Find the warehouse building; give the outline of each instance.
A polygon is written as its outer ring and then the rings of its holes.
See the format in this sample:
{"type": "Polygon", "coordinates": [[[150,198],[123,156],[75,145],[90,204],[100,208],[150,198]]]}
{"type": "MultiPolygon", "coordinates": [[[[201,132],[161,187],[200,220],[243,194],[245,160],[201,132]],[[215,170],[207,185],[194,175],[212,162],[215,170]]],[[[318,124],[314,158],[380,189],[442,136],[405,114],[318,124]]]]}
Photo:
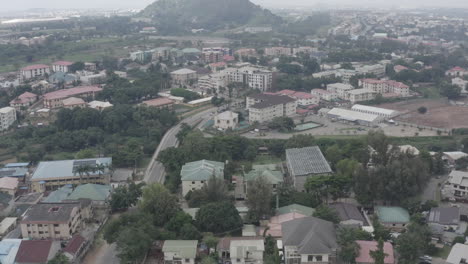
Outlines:
{"type": "Polygon", "coordinates": [[[363,113],[371,114],[380,116],[387,119],[388,118],[393,118],[397,116],[399,114],[398,111],[382,108],[357,104],[352,106],[351,110],[363,113]]]}
{"type": "Polygon", "coordinates": [[[375,126],[383,120],[384,119],[380,116],[373,114],[364,113],[347,109],[338,108],[334,108],[329,111],[328,110],[327,116],[330,118],[335,119],[348,123],[352,123],[365,126],[375,126]]]}

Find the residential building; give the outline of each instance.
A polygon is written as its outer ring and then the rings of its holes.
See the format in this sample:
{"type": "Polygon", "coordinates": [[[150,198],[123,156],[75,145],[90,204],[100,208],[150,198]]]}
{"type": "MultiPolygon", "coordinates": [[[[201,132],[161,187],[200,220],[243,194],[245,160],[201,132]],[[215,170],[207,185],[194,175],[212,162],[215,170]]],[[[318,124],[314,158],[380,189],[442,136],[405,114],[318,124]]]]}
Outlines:
{"type": "Polygon", "coordinates": [[[262,165],[253,165],[251,171],[245,174],[244,179],[244,192],[247,193],[248,188],[250,184],[256,180],[257,178],[262,177],[267,181],[273,191],[274,191],[283,184],[284,180],[284,176],[280,168],[277,164],[266,164],[262,165]]]}
{"type": "Polygon", "coordinates": [[[446,263],[451,264],[462,264],[467,263],[468,259],[468,245],[457,243],[452,247],[452,248],[447,258],[446,263]]]}
{"type": "Polygon", "coordinates": [[[217,72],[219,73],[215,73],[203,76],[198,79],[198,86],[204,93],[209,94],[215,93],[220,94],[220,88],[222,87],[226,88],[229,83],[227,74],[223,72],[217,72]]]}
{"type": "Polygon", "coordinates": [[[352,85],[343,83],[335,83],[331,84],[328,84],[327,87],[327,91],[338,95],[336,96],[341,99],[347,99],[346,97],[347,91],[354,90],[354,88],[352,85]]]}
{"type": "Polygon", "coordinates": [[[291,177],[293,181],[293,184],[296,190],[304,192],[305,190],[304,185],[308,177],[316,175],[331,174],[332,172],[330,166],[318,146],[313,146],[309,147],[301,148],[286,149],[286,161],[288,170],[291,177]]]}
{"type": "Polygon", "coordinates": [[[57,61],[53,63],[52,64],[52,70],[55,72],[62,72],[66,73],[70,72],[70,66],[73,65],[73,62],[65,61],[57,61]]]}
{"type": "Polygon", "coordinates": [[[353,89],[355,90],[350,90],[345,93],[345,97],[347,101],[348,100],[353,104],[358,102],[367,101],[375,99],[376,95],[376,93],[372,91],[365,89],[353,89]]]}
{"type": "Polygon", "coordinates": [[[83,108],[87,107],[87,103],[81,98],[74,97],[70,97],[63,100],[62,101],[63,108],[71,109],[78,108],[83,108]]]}
{"type": "Polygon", "coordinates": [[[264,55],[267,56],[272,56],[276,57],[285,56],[291,56],[292,54],[292,49],[288,47],[268,47],[270,48],[265,48],[264,55]]]}
{"type": "Polygon", "coordinates": [[[12,124],[17,120],[16,111],[16,109],[12,107],[2,107],[4,108],[0,108],[0,132],[9,129],[12,124]]]}
{"type": "Polygon", "coordinates": [[[69,259],[70,263],[81,263],[81,257],[84,255],[87,248],[89,244],[87,240],[79,234],[75,234],[68,242],[65,248],[63,248],[63,254],[69,259]]]}
{"type": "Polygon", "coordinates": [[[175,103],[173,100],[164,97],[158,98],[144,101],[141,103],[149,107],[154,107],[160,109],[164,109],[164,108],[168,109],[172,109],[175,103]]]}
{"type": "Polygon", "coordinates": [[[381,77],[385,75],[385,65],[381,64],[376,64],[372,65],[365,65],[360,67],[356,67],[355,71],[359,74],[365,75],[366,74],[373,74],[373,75],[381,77]]]}
{"type": "Polygon", "coordinates": [[[442,227],[445,231],[452,230],[457,230],[460,222],[460,208],[456,207],[439,207],[435,208],[432,208],[427,216],[427,223],[431,226],[442,227]]]}
{"type": "Polygon", "coordinates": [[[457,86],[461,89],[461,93],[465,94],[468,93],[467,89],[468,85],[468,81],[463,79],[459,77],[456,77],[451,80],[452,85],[456,85],[457,86]]]}
{"type": "Polygon", "coordinates": [[[254,95],[249,95],[246,100],[246,105],[249,112],[249,122],[252,123],[256,122],[261,123],[268,122],[272,120],[276,117],[290,117],[295,115],[297,104],[295,100],[287,96],[268,94],[258,94],[254,95]]]}
{"type": "Polygon", "coordinates": [[[2,193],[6,193],[14,197],[17,191],[19,182],[18,178],[12,177],[1,177],[0,180],[0,192],[2,193]]]}
{"type": "Polygon", "coordinates": [[[61,84],[68,85],[72,84],[78,80],[79,78],[77,75],[63,72],[55,72],[49,76],[48,80],[50,83],[57,84],[61,84]]]}
{"type": "Polygon", "coordinates": [[[84,184],[76,187],[70,195],[65,199],[70,200],[75,200],[86,199],[91,200],[94,205],[105,205],[108,201],[110,196],[111,190],[111,185],[95,184],[84,184]]]}
{"type": "Polygon", "coordinates": [[[130,53],[130,59],[133,61],[137,61],[142,63],[152,59],[151,58],[152,54],[151,51],[135,51],[130,53]]]}
{"type": "Polygon", "coordinates": [[[216,128],[225,130],[230,129],[234,129],[237,125],[239,121],[237,113],[230,111],[226,111],[219,114],[214,117],[214,127],[216,128]]]}
{"type": "Polygon", "coordinates": [[[336,231],[333,223],[313,217],[305,217],[289,221],[282,224],[284,261],[285,264],[318,263],[322,264],[329,263],[336,263],[338,245],[336,239],[336,231]]]}
{"type": "Polygon", "coordinates": [[[264,241],[262,237],[257,239],[233,240],[230,241],[230,251],[229,249],[230,255],[231,263],[242,264],[263,264],[263,255],[265,250],[264,245],[264,241]]]}
{"type": "Polygon", "coordinates": [[[113,106],[114,105],[108,102],[98,101],[94,100],[96,101],[92,101],[87,105],[91,108],[96,109],[100,111],[104,110],[105,109],[113,106]]]}
{"type": "Polygon", "coordinates": [[[97,70],[97,66],[96,63],[88,62],[83,63],[85,64],[85,66],[84,70],[88,71],[92,71],[93,72],[97,70]]]}
{"type": "Polygon", "coordinates": [[[23,218],[20,223],[21,231],[23,238],[38,239],[70,239],[82,226],[84,222],[84,218],[81,212],[82,211],[80,203],[76,202],[77,203],[61,203],[39,204],[32,205],[25,213],[23,218]]]}
{"type": "Polygon", "coordinates": [[[228,68],[220,72],[227,74],[228,78],[228,83],[242,83],[248,86],[253,89],[258,89],[263,92],[273,89],[274,80],[273,82],[274,76],[273,72],[264,68],[260,67],[249,66],[242,65],[239,67],[234,67],[228,68]]]}
{"type": "Polygon", "coordinates": [[[22,240],[19,246],[14,263],[17,264],[46,264],[52,259],[53,259],[60,249],[60,241],[46,240],[22,240]]]}
{"type": "Polygon", "coordinates": [[[100,84],[104,83],[107,78],[107,75],[105,71],[102,71],[98,73],[90,72],[80,72],[79,76],[79,80],[83,83],[81,84],[89,85],[93,85],[100,84]]]}
{"type": "MultiPolygon", "coordinates": [[[[16,217],[5,217],[0,223],[0,239],[16,228],[18,218],[16,217]]],[[[2,261],[1,259],[1,255],[0,257],[0,261],[2,261]]],[[[5,262],[1,262],[2,264],[5,262]]],[[[0,247],[1,249],[1,245],[0,247]]]]}
{"type": "Polygon", "coordinates": [[[468,172],[453,170],[449,175],[444,191],[456,197],[463,198],[464,198],[468,197],[468,172]]]}
{"type": "Polygon", "coordinates": [[[152,50],[152,59],[155,60],[160,60],[164,61],[168,60],[171,54],[171,48],[169,47],[159,47],[157,48],[152,50]]]}
{"type": "Polygon", "coordinates": [[[228,55],[232,55],[232,52],[230,48],[226,47],[206,47],[202,49],[202,52],[220,52],[224,55],[222,56],[228,55]]]}
{"type": "Polygon", "coordinates": [[[190,191],[199,190],[213,177],[224,180],[224,163],[215,161],[203,160],[192,162],[186,163],[181,169],[182,193],[185,197],[190,191]]]}
{"type": "Polygon", "coordinates": [[[66,89],[59,90],[45,94],[43,97],[44,101],[44,107],[49,108],[58,108],[63,106],[63,101],[68,98],[73,97],[90,98],[94,99],[95,95],[103,89],[96,86],[80,86],[77,87],[66,89]]]}
{"type": "Polygon", "coordinates": [[[288,96],[296,100],[298,106],[303,106],[318,105],[321,97],[313,95],[309,93],[303,92],[298,92],[290,90],[282,90],[280,91],[275,93],[275,94],[288,96]]]}
{"type": "Polygon", "coordinates": [[[5,264],[15,264],[15,259],[17,255],[20,245],[23,240],[21,239],[2,239],[0,242],[0,248],[2,249],[0,252],[0,263],[5,264]]]}
{"type": "Polygon", "coordinates": [[[407,225],[410,221],[410,216],[407,210],[403,208],[399,207],[392,207],[378,206],[375,212],[381,224],[390,229],[394,231],[401,231],[405,229],[407,225]]]}
{"type": "Polygon", "coordinates": [[[303,205],[296,204],[292,204],[290,205],[281,207],[276,210],[276,215],[280,215],[290,213],[298,213],[307,216],[312,216],[315,211],[315,209],[310,207],[303,206],[303,205]]]}
{"type": "Polygon", "coordinates": [[[368,224],[367,223],[367,222],[363,215],[357,207],[358,206],[348,203],[334,203],[329,205],[329,207],[333,209],[337,214],[340,220],[340,224],[344,226],[356,226],[361,227],[368,224]]]}
{"type": "Polygon", "coordinates": [[[16,108],[14,109],[19,110],[24,107],[25,108],[29,107],[30,106],[35,102],[37,101],[38,97],[36,94],[28,92],[25,92],[10,102],[10,106],[16,108]]]}
{"type": "Polygon", "coordinates": [[[191,264],[195,264],[195,259],[197,255],[197,250],[198,240],[165,240],[162,250],[164,254],[164,264],[179,264],[184,263],[191,264]]]}
{"type": "Polygon", "coordinates": [[[223,61],[223,56],[226,54],[224,54],[220,51],[205,51],[201,53],[201,61],[205,63],[215,63],[223,61]]]}
{"type": "Polygon", "coordinates": [[[301,47],[293,48],[292,50],[292,54],[295,56],[297,56],[299,53],[310,54],[313,52],[317,51],[317,48],[304,46],[305,47],[301,47]]]}
{"type": "Polygon", "coordinates": [[[366,90],[374,92],[378,94],[395,94],[401,97],[405,97],[409,96],[410,92],[409,91],[409,86],[406,85],[400,82],[395,81],[391,80],[366,79],[365,79],[361,79],[360,81],[359,79],[359,86],[366,90]]]}
{"type": "Polygon", "coordinates": [[[241,58],[243,57],[256,56],[257,54],[256,50],[252,48],[243,48],[235,51],[235,55],[237,55],[241,58]]]}
{"type": "Polygon", "coordinates": [[[399,113],[398,112],[394,110],[364,105],[356,104],[351,107],[351,110],[358,112],[364,113],[371,114],[383,117],[383,118],[388,119],[396,117],[399,113]]]}
{"type": "Polygon", "coordinates": [[[326,90],[322,89],[312,89],[311,92],[311,94],[317,96],[321,99],[327,101],[332,101],[337,99],[338,98],[338,94],[336,93],[330,92],[326,90]]]}
{"type": "Polygon", "coordinates": [[[282,224],[293,220],[308,217],[307,215],[302,214],[298,212],[291,212],[289,213],[281,214],[274,216],[270,218],[268,224],[265,226],[260,227],[257,234],[263,236],[263,234],[268,235],[266,236],[270,235],[275,238],[279,239],[283,237],[282,224]]]}
{"type": "Polygon", "coordinates": [[[446,76],[455,77],[462,77],[466,75],[468,75],[468,70],[465,69],[460,67],[455,67],[447,71],[446,72],[446,76]]]}
{"type": "Polygon", "coordinates": [[[97,158],[95,159],[67,160],[53,161],[46,161],[40,162],[31,179],[31,189],[36,192],[43,192],[57,189],[65,185],[72,184],[77,185],[89,183],[104,184],[108,184],[110,180],[111,172],[109,168],[112,164],[112,158],[97,158]]]}
{"type": "MultiPolygon", "coordinates": [[[[371,256],[371,252],[376,251],[378,248],[378,242],[376,241],[367,241],[357,240],[356,242],[359,246],[359,251],[358,255],[355,260],[356,264],[374,264],[375,262],[374,258],[371,256]]],[[[385,255],[383,264],[395,264],[395,258],[394,254],[393,245],[389,242],[384,242],[383,249],[385,255]]]]}
{"type": "Polygon", "coordinates": [[[45,197],[42,201],[42,203],[59,203],[67,199],[69,196],[73,191],[73,186],[71,185],[67,185],[63,186],[54,191],[50,192],[47,197],[45,197]]]}
{"type": "Polygon", "coordinates": [[[184,68],[185,69],[181,69],[171,72],[170,74],[173,84],[178,85],[187,85],[191,83],[192,82],[197,80],[197,72],[193,70],[184,68]]]}
{"type": "Polygon", "coordinates": [[[447,164],[451,165],[455,165],[456,161],[462,158],[468,157],[468,154],[460,151],[453,151],[451,152],[443,152],[442,158],[447,164]]]}
{"type": "Polygon", "coordinates": [[[45,76],[50,74],[50,67],[47,65],[41,64],[37,64],[39,65],[32,65],[25,67],[20,70],[20,78],[22,81],[32,79],[38,77],[45,77],[45,76]]]}

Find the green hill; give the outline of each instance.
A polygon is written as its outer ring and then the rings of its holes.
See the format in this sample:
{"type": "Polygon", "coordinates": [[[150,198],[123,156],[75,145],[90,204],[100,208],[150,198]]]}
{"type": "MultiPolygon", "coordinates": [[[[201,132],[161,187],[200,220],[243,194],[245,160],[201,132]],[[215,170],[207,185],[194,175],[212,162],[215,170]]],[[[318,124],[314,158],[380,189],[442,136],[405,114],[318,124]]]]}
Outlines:
{"type": "Polygon", "coordinates": [[[203,28],[207,30],[215,30],[231,28],[247,25],[277,25],[283,22],[281,18],[247,0],[158,0],[144,9],[140,14],[140,16],[151,18],[161,32],[166,33],[171,33],[203,28]]]}

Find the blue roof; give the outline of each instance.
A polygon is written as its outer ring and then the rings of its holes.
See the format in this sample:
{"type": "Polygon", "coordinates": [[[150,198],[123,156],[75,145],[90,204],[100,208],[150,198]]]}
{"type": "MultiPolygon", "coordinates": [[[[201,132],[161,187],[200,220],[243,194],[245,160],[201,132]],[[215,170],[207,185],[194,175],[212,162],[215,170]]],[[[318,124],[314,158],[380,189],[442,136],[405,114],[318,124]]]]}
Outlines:
{"type": "MultiPolygon", "coordinates": [[[[79,175],[75,170],[78,166],[92,166],[101,165],[112,166],[112,158],[107,157],[105,158],[84,159],[80,160],[70,160],[50,161],[46,161],[40,162],[38,166],[31,179],[36,181],[43,180],[47,180],[55,178],[73,178],[79,175]]],[[[105,174],[109,173],[109,169],[107,166],[102,173],[90,171],[88,175],[94,175],[105,174]]]]}
{"type": "Polygon", "coordinates": [[[0,171],[0,177],[23,177],[27,174],[28,170],[27,168],[11,167],[9,168],[1,168],[0,171]]]}
{"type": "Polygon", "coordinates": [[[61,202],[66,199],[67,199],[69,195],[73,192],[72,186],[68,185],[66,185],[50,193],[43,201],[43,202],[48,203],[57,203],[61,202]]]}
{"type": "Polygon", "coordinates": [[[29,165],[29,163],[9,163],[7,164],[3,167],[8,168],[13,168],[17,167],[19,168],[24,167],[28,167],[29,165]]]}
{"type": "Polygon", "coordinates": [[[14,264],[16,256],[22,240],[20,239],[3,239],[0,243],[0,263],[5,264],[14,264]]]}

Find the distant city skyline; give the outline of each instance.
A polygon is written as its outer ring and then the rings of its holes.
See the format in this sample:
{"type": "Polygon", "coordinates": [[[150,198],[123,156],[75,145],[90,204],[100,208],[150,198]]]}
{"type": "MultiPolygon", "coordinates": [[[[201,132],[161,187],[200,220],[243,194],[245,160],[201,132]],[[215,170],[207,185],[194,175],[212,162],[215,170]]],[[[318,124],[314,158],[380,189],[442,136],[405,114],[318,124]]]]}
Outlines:
{"type": "MultiPolygon", "coordinates": [[[[285,7],[310,6],[321,5],[331,7],[334,5],[345,6],[365,6],[374,7],[378,6],[391,7],[401,7],[405,8],[438,6],[443,7],[468,7],[468,1],[460,0],[415,0],[411,1],[403,0],[395,0],[391,1],[381,0],[330,0],[326,1],[322,0],[291,0],[287,1],[277,0],[250,0],[255,3],[267,7],[285,7]]],[[[48,0],[18,0],[14,1],[5,1],[2,5],[2,11],[16,11],[39,8],[54,9],[58,9],[77,8],[81,9],[98,8],[142,8],[154,2],[154,0],[135,0],[131,1],[125,0],[92,0],[70,1],[48,0]]]]}

